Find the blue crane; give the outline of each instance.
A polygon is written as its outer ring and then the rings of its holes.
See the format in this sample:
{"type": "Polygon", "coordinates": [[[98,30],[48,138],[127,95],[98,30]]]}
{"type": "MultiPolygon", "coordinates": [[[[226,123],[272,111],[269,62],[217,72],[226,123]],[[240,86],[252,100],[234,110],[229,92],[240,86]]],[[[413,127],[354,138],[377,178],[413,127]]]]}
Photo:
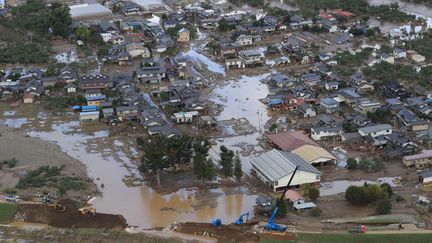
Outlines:
{"type": "Polygon", "coordinates": [[[277,224],[274,223],[274,220],[278,211],[278,207],[279,207],[278,203],[283,202],[284,195],[285,195],[293,179],[293,178],[297,171],[299,167],[297,165],[289,181],[280,198],[279,201],[276,201],[276,204],[273,212],[266,226],[264,227],[268,230],[279,231],[285,231],[287,228],[287,226],[281,226],[277,224]]]}
{"type": "Polygon", "coordinates": [[[243,224],[244,220],[243,222],[243,217],[246,216],[246,221],[250,220],[249,219],[249,212],[246,213],[241,215],[235,222],[235,224],[239,225],[243,224]]]}

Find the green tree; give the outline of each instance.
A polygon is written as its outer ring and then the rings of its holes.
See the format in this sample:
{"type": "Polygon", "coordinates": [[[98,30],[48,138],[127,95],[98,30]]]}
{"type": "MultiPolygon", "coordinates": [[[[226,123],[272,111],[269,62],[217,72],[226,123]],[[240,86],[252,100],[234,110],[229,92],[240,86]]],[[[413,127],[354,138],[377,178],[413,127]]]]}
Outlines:
{"type": "Polygon", "coordinates": [[[229,177],[233,176],[233,164],[234,152],[228,149],[223,145],[220,148],[221,152],[220,155],[221,159],[220,163],[222,167],[223,174],[227,177],[229,177]]]}
{"type": "Polygon", "coordinates": [[[86,26],[82,25],[81,25],[76,29],[75,33],[78,38],[82,40],[87,40],[92,36],[92,32],[91,29],[86,26]]]}
{"type": "Polygon", "coordinates": [[[201,181],[204,184],[208,181],[213,179],[216,175],[216,173],[213,162],[211,159],[206,159],[206,158],[203,154],[199,153],[194,157],[194,164],[193,162],[194,168],[194,172],[195,174],[201,181]]]}
{"type": "Polygon", "coordinates": [[[320,194],[319,189],[310,184],[306,184],[305,187],[305,194],[309,199],[310,200],[315,202],[318,198],[320,194]]]}
{"type": "Polygon", "coordinates": [[[141,138],[137,140],[144,154],[141,159],[141,163],[139,167],[139,172],[150,173],[148,172],[156,173],[156,177],[158,186],[160,186],[160,173],[163,169],[167,168],[172,164],[168,160],[168,156],[166,155],[167,147],[167,138],[164,136],[156,135],[151,137],[151,139],[147,140],[141,138]]]}
{"type": "Polygon", "coordinates": [[[392,204],[390,200],[388,199],[383,199],[378,202],[376,206],[376,212],[381,215],[384,214],[388,214],[390,213],[392,208],[392,204]]]}
{"type": "Polygon", "coordinates": [[[385,191],[383,192],[386,192],[388,198],[391,198],[393,195],[393,191],[391,186],[387,183],[384,183],[379,186],[385,191]]]}
{"type": "Polygon", "coordinates": [[[278,125],[275,123],[271,125],[269,129],[269,131],[273,133],[277,131],[278,125]]]}
{"type": "Polygon", "coordinates": [[[241,161],[238,155],[236,155],[234,159],[234,175],[238,182],[241,178],[242,178],[243,174],[241,161]]]}
{"type": "Polygon", "coordinates": [[[356,169],[358,165],[357,160],[354,158],[348,158],[347,163],[347,168],[351,170],[356,169]]]}

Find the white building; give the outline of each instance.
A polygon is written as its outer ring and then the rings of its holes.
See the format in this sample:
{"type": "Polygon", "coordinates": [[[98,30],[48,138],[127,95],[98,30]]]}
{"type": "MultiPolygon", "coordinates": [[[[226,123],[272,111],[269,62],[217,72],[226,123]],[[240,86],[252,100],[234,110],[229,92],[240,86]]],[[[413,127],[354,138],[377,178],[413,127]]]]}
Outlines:
{"type": "Polygon", "coordinates": [[[74,19],[81,19],[96,18],[100,18],[109,16],[113,16],[111,10],[104,6],[100,4],[81,4],[77,5],[69,6],[70,10],[70,14],[73,20],[74,19]]]}
{"type": "Polygon", "coordinates": [[[383,135],[387,135],[392,134],[392,126],[388,124],[382,124],[378,125],[359,128],[358,131],[361,136],[367,136],[369,135],[374,138],[383,135]]]}
{"type": "Polygon", "coordinates": [[[290,186],[300,186],[306,184],[319,184],[320,180],[320,172],[306,161],[299,156],[291,153],[279,150],[273,149],[253,159],[251,162],[253,169],[257,176],[267,184],[275,191],[283,190],[287,185],[297,165],[299,167],[296,174],[294,176],[290,186]]]}
{"type": "Polygon", "coordinates": [[[132,2],[134,2],[139,5],[145,10],[149,10],[153,9],[162,8],[163,6],[161,0],[132,0],[132,2]]]}
{"type": "Polygon", "coordinates": [[[343,133],[343,129],[340,127],[313,127],[315,128],[311,128],[311,138],[316,141],[327,139],[339,136],[343,133]]]}

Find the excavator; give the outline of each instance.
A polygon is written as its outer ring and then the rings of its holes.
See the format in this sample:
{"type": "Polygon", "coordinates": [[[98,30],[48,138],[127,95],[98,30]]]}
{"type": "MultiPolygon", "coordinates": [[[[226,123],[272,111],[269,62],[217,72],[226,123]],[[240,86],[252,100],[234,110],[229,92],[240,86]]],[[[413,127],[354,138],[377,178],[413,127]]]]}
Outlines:
{"type": "Polygon", "coordinates": [[[250,220],[249,219],[249,212],[248,212],[244,214],[243,214],[236,220],[235,224],[239,225],[243,224],[244,220],[243,222],[243,217],[247,216],[246,217],[246,221],[250,220]]]}
{"type": "Polygon", "coordinates": [[[280,198],[276,203],[274,210],[272,214],[265,227],[265,229],[275,231],[280,231],[282,232],[286,230],[287,228],[287,226],[281,226],[277,224],[274,223],[274,220],[277,214],[279,207],[278,203],[283,202],[284,197],[299,167],[300,166],[296,166],[295,170],[293,172],[289,181],[280,198]]]}
{"type": "Polygon", "coordinates": [[[83,207],[79,209],[78,209],[82,215],[91,214],[92,216],[96,216],[96,208],[87,206],[88,207],[83,207]]]}

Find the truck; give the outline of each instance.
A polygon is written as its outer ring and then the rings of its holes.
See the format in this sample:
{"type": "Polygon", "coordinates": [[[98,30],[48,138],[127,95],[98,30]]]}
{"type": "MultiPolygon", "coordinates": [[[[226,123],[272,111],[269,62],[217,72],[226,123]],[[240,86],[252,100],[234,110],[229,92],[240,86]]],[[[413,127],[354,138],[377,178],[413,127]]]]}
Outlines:
{"type": "Polygon", "coordinates": [[[7,202],[13,202],[17,203],[21,201],[21,199],[18,195],[14,195],[10,194],[6,196],[5,199],[7,202]]]}

